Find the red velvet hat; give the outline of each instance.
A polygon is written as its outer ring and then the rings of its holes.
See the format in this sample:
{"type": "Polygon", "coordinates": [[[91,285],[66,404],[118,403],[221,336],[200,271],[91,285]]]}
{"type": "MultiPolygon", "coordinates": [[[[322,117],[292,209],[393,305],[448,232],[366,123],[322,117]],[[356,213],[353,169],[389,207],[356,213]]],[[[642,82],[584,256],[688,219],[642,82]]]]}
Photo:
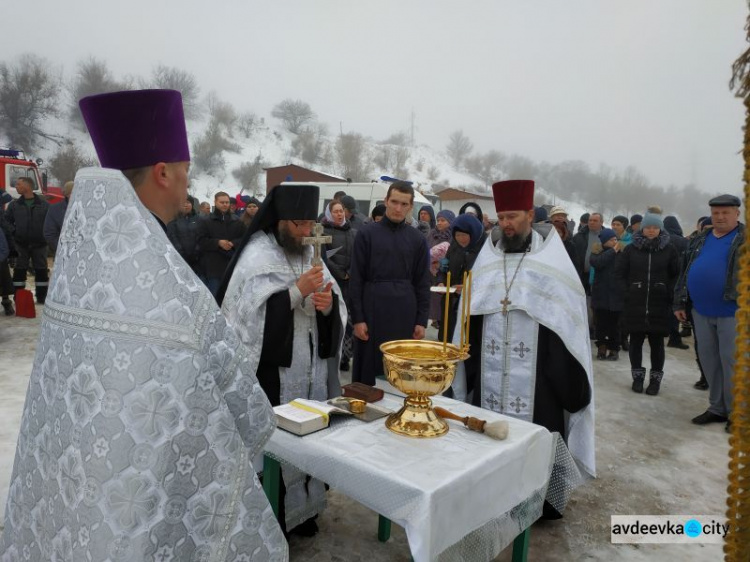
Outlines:
{"type": "Polygon", "coordinates": [[[525,211],[533,209],[534,187],[534,181],[530,180],[508,180],[498,182],[492,185],[493,195],[495,203],[496,212],[517,211],[525,211]]]}
{"type": "Polygon", "coordinates": [[[82,98],[79,105],[102,167],[125,170],[150,166],[160,162],[170,163],[189,161],[190,157],[181,94],[175,90],[133,90],[94,95],[82,98]]]}

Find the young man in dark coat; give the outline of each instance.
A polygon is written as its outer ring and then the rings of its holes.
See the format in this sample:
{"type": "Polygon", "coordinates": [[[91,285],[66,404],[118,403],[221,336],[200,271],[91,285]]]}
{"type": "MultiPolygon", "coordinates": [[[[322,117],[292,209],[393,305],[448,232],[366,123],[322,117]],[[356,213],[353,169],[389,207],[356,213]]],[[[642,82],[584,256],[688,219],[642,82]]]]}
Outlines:
{"type": "Polygon", "coordinates": [[[354,360],[352,381],[374,385],[376,376],[383,374],[382,354],[378,346],[387,341],[401,339],[423,339],[428,318],[430,290],[429,252],[425,238],[405,221],[413,208],[414,188],[406,182],[395,182],[390,185],[385,202],[386,214],[380,222],[369,224],[359,232],[355,240],[349,287],[352,319],[354,326],[354,360]]]}
{"type": "Polygon", "coordinates": [[[18,255],[13,275],[13,285],[15,291],[25,288],[27,272],[30,261],[35,273],[35,287],[36,299],[39,304],[44,304],[46,298],[48,286],[47,245],[43,232],[44,224],[49,207],[48,203],[33,191],[34,185],[30,179],[23,177],[17,179],[16,188],[20,196],[11,202],[5,212],[5,219],[13,230],[13,238],[18,255]]]}
{"type": "Polygon", "coordinates": [[[228,265],[234,254],[234,249],[242,240],[245,230],[243,223],[235,214],[230,212],[230,199],[228,194],[224,192],[218,192],[215,196],[215,210],[207,217],[199,222],[198,230],[197,243],[200,254],[200,264],[204,280],[211,293],[216,296],[228,265]]]}
{"type": "Polygon", "coordinates": [[[664,230],[661,216],[654,213],[646,213],[641,224],[641,229],[633,234],[632,243],[626,247],[616,265],[616,274],[627,283],[625,307],[625,324],[630,334],[630,347],[629,354],[633,381],[632,390],[638,393],[643,392],[645,369],[642,365],[642,351],[644,340],[648,338],[651,355],[651,368],[647,394],[654,395],[658,394],[664,373],[663,369],[665,360],[664,337],[668,336],[672,304],[672,295],[680,269],[677,251],[670,242],[669,234],[664,230]]]}

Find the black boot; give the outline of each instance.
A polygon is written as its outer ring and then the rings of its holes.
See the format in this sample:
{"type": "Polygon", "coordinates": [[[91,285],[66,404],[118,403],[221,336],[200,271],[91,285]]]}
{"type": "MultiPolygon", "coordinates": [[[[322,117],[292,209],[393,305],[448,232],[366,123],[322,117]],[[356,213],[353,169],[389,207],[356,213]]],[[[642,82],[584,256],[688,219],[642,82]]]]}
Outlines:
{"type": "Polygon", "coordinates": [[[684,350],[689,349],[689,345],[683,343],[680,337],[676,338],[670,338],[667,344],[667,347],[673,348],[682,349],[684,350]]]}
{"type": "Polygon", "coordinates": [[[633,379],[632,390],[637,393],[643,393],[643,388],[645,376],[645,368],[639,368],[637,369],[632,369],[631,371],[633,379]]]}
{"type": "Polygon", "coordinates": [[[606,351],[607,353],[606,345],[598,345],[598,352],[596,356],[597,359],[602,360],[606,359],[606,351]]]}
{"type": "Polygon", "coordinates": [[[619,359],[619,351],[617,350],[610,350],[608,356],[607,354],[606,360],[611,361],[618,361],[619,359]]]}
{"type": "Polygon", "coordinates": [[[15,314],[15,310],[12,303],[8,298],[4,298],[2,301],[2,305],[6,316],[12,316],[15,314]]]}
{"type": "Polygon", "coordinates": [[[658,394],[664,373],[663,371],[650,370],[649,384],[646,390],[646,394],[654,396],[658,394]]]}
{"type": "Polygon", "coordinates": [[[699,380],[694,384],[694,388],[702,390],[707,390],[708,388],[708,383],[704,375],[701,372],[701,376],[699,380]]]}
{"type": "Polygon", "coordinates": [[[39,269],[35,270],[35,287],[36,299],[38,304],[44,304],[47,296],[49,279],[48,271],[45,267],[45,269],[39,269]]]}
{"type": "Polygon", "coordinates": [[[682,323],[681,328],[679,332],[679,336],[682,337],[690,337],[692,334],[692,325],[689,323],[682,323]]]}

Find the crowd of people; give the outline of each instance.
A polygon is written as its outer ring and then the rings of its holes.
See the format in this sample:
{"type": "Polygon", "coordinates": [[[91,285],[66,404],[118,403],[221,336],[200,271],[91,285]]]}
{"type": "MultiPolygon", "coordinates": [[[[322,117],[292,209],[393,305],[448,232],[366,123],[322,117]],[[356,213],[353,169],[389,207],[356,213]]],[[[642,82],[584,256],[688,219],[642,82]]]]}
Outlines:
{"type": "MultiPolygon", "coordinates": [[[[0,279],[6,314],[13,290],[22,288],[32,264],[38,302],[53,310],[43,317],[16,453],[0,554],[16,558],[32,548],[46,558],[63,527],[67,536],[88,537],[80,558],[102,560],[127,546],[144,560],[158,552],[185,558],[234,559],[227,550],[258,553],[258,559],[286,559],[288,534],[315,535],[315,516],[324,508],[326,485],[288,466],[282,472],[278,518],[263,494],[253,462],[274,429],[272,407],[299,398],[324,400],[341,395],[340,370],[352,369],[352,381],[372,385],[383,373],[382,342],[425,338],[430,321],[447,341],[469,344],[470,357],[459,364],[450,392],[457,400],[540,425],[560,435],[581,473],[595,477],[593,353],[601,361],[618,361],[620,348],[628,351],[634,392],[658,395],[665,373],[665,344],[685,349],[682,338],[691,328],[702,376],[696,387],[709,389],[707,410],[691,420],[697,424],[727,422],[731,413],[739,254],[745,235],[737,197],[723,194],[708,201],[710,212],[685,239],[676,218],[653,206],[642,215],[605,217],[599,211],[584,214],[577,229],[563,207],[535,207],[533,180],[503,180],[492,185],[496,223],[473,201],[455,212],[422,207],[414,217],[414,188],[408,181],[391,182],[385,200],[363,217],[353,196],[339,191],[321,212],[318,186],[281,184],[263,200],[217,192],[212,206],[187,196],[190,157],[180,93],[170,90],[140,90],[88,96],[79,105],[103,168],[86,171],[75,185],[80,194],[51,209],[22,178],[17,182],[18,198],[8,202],[0,232],[0,279]],[[84,464],[81,486],[30,486],[28,482],[71,468],[76,461],[84,464]],[[323,224],[322,264],[311,246],[316,221],[323,224]],[[58,248],[52,286],[48,288],[48,247],[58,248]],[[225,524],[205,526],[202,516],[219,507],[225,524]],[[430,287],[451,291],[446,312],[430,287]],[[472,271],[471,303],[465,302],[464,274],[472,271]],[[466,307],[469,330],[456,330],[462,305],[466,307]],[[143,517],[113,504],[134,505],[136,493],[143,517]],[[643,357],[646,340],[650,353],[648,385],[643,357]],[[46,526],[30,522],[41,510],[46,514],[46,526]],[[130,536],[149,536],[137,543],[122,543],[130,536]],[[8,265],[15,250],[12,278],[8,265]]],[[[566,503],[550,496],[541,509],[545,518],[561,518],[566,503]]],[[[550,488],[561,490],[579,479],[565,471],[552,471],[550,488]]]]}

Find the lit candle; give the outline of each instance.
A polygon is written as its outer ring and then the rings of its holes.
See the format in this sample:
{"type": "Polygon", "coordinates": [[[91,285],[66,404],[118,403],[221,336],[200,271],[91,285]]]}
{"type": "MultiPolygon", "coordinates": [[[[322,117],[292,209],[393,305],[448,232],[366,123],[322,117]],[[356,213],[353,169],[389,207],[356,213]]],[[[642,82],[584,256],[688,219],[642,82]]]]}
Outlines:
{"type": "Polygon", "coordinates": [[[467,302],[466,311],[466,346],[469,346],[470,315],[471,293],[472,273],[473,272],[469,271],[467,279],[467,284],[464,290],[467,302]]]}
{"type": "Polygon", "coordinates": [[[445,308],[444,312],[443,331],[444,331],[443,338],[443,353],[446,354],[447,352],[448,323],[450,301],[451,273],[452,272],[448,271],[447,276],[446,285],[445,308]]]}
{"type": "Polygon", "coordinates": [[[464,271],[462,283],[461,309],[460,322],[461,326],[460,337],[460,349],[463,349],[465,342],[465,323],[466,301],[466,296],[464,290],[466,286],[467,275],[464,271]]]}

